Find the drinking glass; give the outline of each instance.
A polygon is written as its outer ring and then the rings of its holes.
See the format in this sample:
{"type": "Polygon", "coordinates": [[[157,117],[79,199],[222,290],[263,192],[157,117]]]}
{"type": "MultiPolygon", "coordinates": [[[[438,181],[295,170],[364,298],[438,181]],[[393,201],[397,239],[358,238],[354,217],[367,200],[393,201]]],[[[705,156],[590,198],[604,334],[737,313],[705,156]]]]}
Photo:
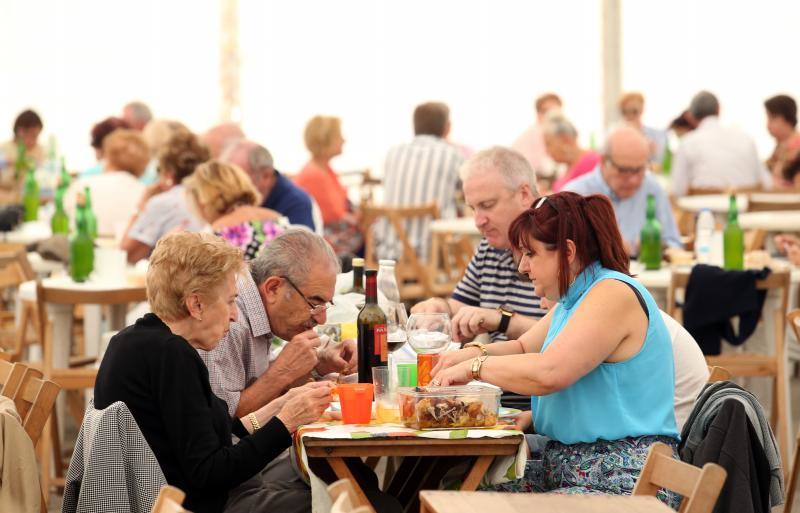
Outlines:
{"type": "Polygon", "coordinates": [[[387,344],[389,352],[393,352],[401,348],[407,342],[407,336],[406,327],[408,319],[404,303],[390,303],[385,309],[387,320],[387,344]]]}
{"type": "Polygon", "coordinates": [[[386,366],[379,366],[372,369],[373,382],[374,388],[376,410],[376,419],[381,423],[396,423],[400,421],[398,401],[396,388],[393,383],[390,374],[390,368],[386,366]]]}
{"type": "Polygon", "coordinates": [[[451,327],[450,318],[447,313],[415,313],[410,316],[407,325],[407,331],[408,341],[412,348],[419,354],[433,354],[442,352],[447,348],[451,341],[451,327]]]}

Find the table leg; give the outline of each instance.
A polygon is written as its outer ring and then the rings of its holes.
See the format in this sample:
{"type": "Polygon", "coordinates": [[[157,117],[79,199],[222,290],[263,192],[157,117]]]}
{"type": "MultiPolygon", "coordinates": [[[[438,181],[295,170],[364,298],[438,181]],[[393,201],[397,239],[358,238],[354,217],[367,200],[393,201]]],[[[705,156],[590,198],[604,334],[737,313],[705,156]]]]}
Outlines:
{"type": "Polygon", "coordinates": [[[372,506],[355,478],[347,466],[343,458],[333,457],[327,460],[337,477],[341,479],[349,479],[353,486],[357,495],[357,501],[358,503],[353,506],[372,506]]]}
{"type": "Polygon", "coordinates": [[[495,456],[487,455],[478,457],[469,473],[462,484],[461,491],[474,491],[480,483],[480,481],[485,474],[493,460],[495,456]]]}
{"type": "Polygon", "coordinates": [[[98,356],[99,352],[102,320],[102,305],[92,305],[86,304],[83,309],[84,313],[84,347],[86,356],[98,356]]]}

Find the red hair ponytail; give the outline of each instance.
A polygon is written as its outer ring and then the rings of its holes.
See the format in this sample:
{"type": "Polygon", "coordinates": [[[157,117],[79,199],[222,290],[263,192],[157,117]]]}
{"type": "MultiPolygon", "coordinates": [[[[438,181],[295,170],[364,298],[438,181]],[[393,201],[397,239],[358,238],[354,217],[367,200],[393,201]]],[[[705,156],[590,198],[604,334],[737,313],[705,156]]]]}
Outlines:
{"type": "Polygon", "coordinates": [[[538,199],[533,207],[520,214],[512,223],[509,229],[509,238],[513,246],[530,249],[530,239],[535,239],[555,249],[559,254],[559,292],[561,296],[565,295],[569,286],[570,272],[567,256],[567,240],[572,240],[576,248],[576,256],[579,266],[579,273],[597,260],[603,267],[629,275],[629,258],[625,249],[611,202],[605,195],[593,195],[585,197],[572,192],[561,192],[538,199]]]}

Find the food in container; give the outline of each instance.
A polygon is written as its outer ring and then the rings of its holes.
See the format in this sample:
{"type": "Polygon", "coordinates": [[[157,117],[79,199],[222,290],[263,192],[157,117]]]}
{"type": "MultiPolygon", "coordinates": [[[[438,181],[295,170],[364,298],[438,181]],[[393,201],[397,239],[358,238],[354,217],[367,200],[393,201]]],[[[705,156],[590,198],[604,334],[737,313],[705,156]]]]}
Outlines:
{"type": "Polygon", "coordinates": [[[467,385],[450,387],[427,387],[399,388],[398,395],[401,417],[404,426],[416,429],[435,429],[489,427],[496,425],[501,393],[499,389],[481,386],[467,385]]]}

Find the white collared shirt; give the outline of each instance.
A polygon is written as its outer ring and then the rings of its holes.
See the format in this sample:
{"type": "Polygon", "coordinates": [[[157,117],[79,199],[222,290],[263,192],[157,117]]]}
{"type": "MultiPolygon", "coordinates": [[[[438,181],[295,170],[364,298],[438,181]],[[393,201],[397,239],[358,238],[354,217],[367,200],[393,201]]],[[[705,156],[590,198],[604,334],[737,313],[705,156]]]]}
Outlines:
{"type": "Polygon", "coordinates": [[[687,194],[689,188],[707,188],[712,189],[746,188],[760,185],[768,189],[771,185],[771,178],[758,156],[754,141],[741,130],[731,127],[722,126],[716,116],[710,116],[703,119],[697,129],[684,136],[676,156],[672,171],[672,193],[679,197],[687,194]]]}

